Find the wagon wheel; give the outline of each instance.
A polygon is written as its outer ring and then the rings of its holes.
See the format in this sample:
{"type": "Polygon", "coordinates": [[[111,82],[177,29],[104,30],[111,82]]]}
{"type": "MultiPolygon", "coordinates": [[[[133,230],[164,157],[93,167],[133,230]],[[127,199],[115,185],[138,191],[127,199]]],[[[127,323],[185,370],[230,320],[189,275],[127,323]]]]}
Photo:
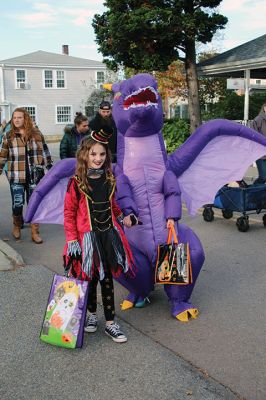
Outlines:
{"type": "Polygon", "coordinates": [[[207,207],[204,207],[203,214],[203,218],[206,222],[210,222],[214,220],[214,213],[212,209],[213,208],[209,206],[205,206],[207,207]]]}
{"type": "Polygon", "coordinates": [[[266,227],[266,214],[264,214],[262,219],[263,221],[264,226],[266,227]]]}
{"type": "Polygon", "coordinates": [[[225,219],[231,219],[233,216],[233,212],[230,210],[226,209],[222,209],[222,214],[225,219]]]}
{"type": "Polygon", "coordinates": [[[248,216],[245,216],[238,218],[236,222],[237,227],[240,232],[244,232],[248,231],[249,227],[249,223],[248,216]]]}

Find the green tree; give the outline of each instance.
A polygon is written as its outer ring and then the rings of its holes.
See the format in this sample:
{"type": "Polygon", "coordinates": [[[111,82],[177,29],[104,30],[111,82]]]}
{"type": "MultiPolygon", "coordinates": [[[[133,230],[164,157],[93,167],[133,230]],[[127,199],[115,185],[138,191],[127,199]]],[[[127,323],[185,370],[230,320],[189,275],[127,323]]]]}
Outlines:
{"type": "Polygon", "coordinates": [[[190,136],[189,121],[187,121],[183,119],[174,118],[172,119],[167,119],[164,121],[163,132],[163,136],[166,144],[166,148],[168,153],[171,153],[177,149],[180,145],[184,143],[186,139],[190,136]]]}
{"type": "Polygon", "coordinates": [[[218,102],[215,107],[215,117],[218,118],[223,118],[231,120],[242,120],[243,118],[244,101],[244,97],[243,95],[239,95],[234,91],[228,91],[227,95],[218,102]]]}
{"type": "Polygon", "coordinates": [[[258,91],[260,90],[255,90],[251,92],[249,100],[249,118],[250,120],[255,118],[261,110],[262,105],[265,103],[266,97],[266,90],[258,91]]]}
{"type": "MultiPolygon", "coordinates": [[[[218,102],[213,105],[213,108],[209,115],[206,114],[206,119],[221,118],[232,120],[243,120],[244,102],[244,95],[238,95],[235,91],[227,90],[227,94],[218,101],[218,102]]],[[[249,116],[250,120],[254,118],[259,112],[263,103],[265,102],[265,93],[252,92],[249,98],[250,112],[249,116]]]]}
{"type": "MultiPolygon", "coordinates": [[[[204,120],[211,119],[211,116],[216,107],[216,103],[226,96],[228,93],[226,86],[226,78],[222,77],[199,77],[199,90],[200,102],[202,114],[204,120]]],[[[198,61],[201,62],[207,59],[209,59],[219,54],[213,50],[208,52],[203,52],[199,54],[198,61]]]]}
{"type": "Polygon", "coordinates": [[[94,115],[98,110],[100,103],[104,100],[109,101],[111,104],[113,101],[113,96],[112,92],[102,89],[94,89],[89,96],[86,101],[85,106],[85,112],[86,114],[89,118],[94,116],[94,115]]]}
{"type": "Polygon", "coordinates": [[[209,43],[216,31],[223,28],[227,22],[227,18],[219,14],[214,10],[223,0],[106,0],[107,11],[100,15],[94,15],[93,24],[96,36],[96,41],[107,65],[111,68],[116,69],[118,64],[123,62],[125,66],[140,70],[155,71],[163,71],[174,61],[178,59],[184,62],[186,74],[191,131],[201,124],[200,105],[198,91],[198,83],[196,67],[196,42],[209,43]]]}

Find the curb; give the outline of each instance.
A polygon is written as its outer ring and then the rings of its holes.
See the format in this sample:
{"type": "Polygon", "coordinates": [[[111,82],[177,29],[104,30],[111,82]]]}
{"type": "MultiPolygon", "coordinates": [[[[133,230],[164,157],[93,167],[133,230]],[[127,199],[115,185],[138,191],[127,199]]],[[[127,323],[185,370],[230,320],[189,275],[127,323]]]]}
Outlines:
{"type": "Polygon", "coordinates": [[[0,238],[0,271],[10,270],[15,268],[19,266],[24,266],[25,264],[20,254],[17,252],[10,246],[2,240],[0,238]]]}

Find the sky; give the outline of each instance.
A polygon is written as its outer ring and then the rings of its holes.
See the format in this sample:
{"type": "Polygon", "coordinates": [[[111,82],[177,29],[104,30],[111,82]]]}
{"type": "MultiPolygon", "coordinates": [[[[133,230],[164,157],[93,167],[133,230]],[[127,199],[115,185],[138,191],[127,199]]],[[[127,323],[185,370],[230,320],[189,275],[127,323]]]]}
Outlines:
{"type": "MultiPolygon", "coordinates": [[[[62,54],[62,45],[69,45],[69,55],[93,60],[102,61],[102,56],[97,50],[95,40],[94,31],[91,25],[93,17],[96,13],[101,14],[105,11],[104,0],[48,0],[44,1],[24,0],[1,0],[1,9],[0,34],[1,41],[0,50],[0,61],[40,50],[62,54]]],[[[266,0],[223,0],[219,7],[219,12],[229,19],[225,29],[221,31],[214,43],[208,45],[208,49],[223,52],[256,38],[266,33],[266,0]]]]}

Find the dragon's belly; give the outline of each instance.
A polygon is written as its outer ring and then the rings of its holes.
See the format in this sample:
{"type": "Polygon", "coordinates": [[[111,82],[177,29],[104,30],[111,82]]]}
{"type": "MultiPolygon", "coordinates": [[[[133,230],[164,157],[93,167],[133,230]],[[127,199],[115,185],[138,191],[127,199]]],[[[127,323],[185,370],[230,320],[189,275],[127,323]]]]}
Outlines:
{"type": "Polygon", "coordinates": [[[163,182],[163,178],[165,170],[165,165],[162,152],[160,146],[158,135],[154,135],[141,138],[125,137],[125,152],[126,156],[124,161],[123,168],[124,172],[129,178],[133,192],[135,202],[138,208],[140,221],[144,223],[126,231],[127,237],[136,247],[148,256],[150,260],[153,260],[157,244],[165,241],[166,233],[165,228],[163,182]]]}

